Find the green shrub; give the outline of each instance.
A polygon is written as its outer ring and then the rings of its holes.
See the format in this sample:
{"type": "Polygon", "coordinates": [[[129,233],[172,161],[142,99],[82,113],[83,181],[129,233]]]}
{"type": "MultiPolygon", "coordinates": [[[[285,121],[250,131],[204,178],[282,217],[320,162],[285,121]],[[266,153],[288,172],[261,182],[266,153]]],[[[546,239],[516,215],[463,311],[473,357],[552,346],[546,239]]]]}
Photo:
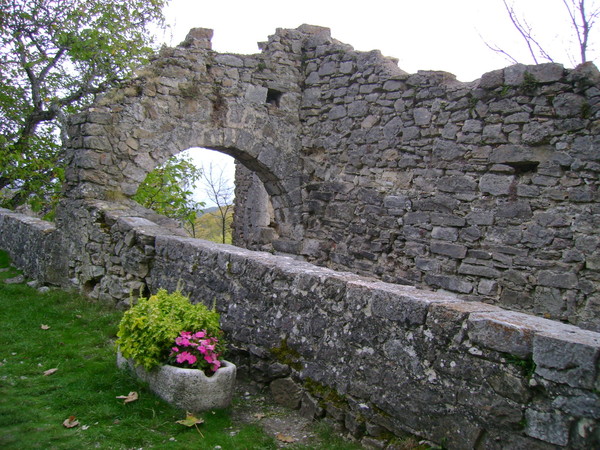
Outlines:
{"type": "MultiPolygon", "coordinates": [[[[189,331],[193,332],[205,330],[211,335],[220,338],[219,314],[214,309],[209,309],[203,303],[192,304],[187,297],[178,291],[169,294],[166,290],[162,289],[149,298],[140,298],[134,306],[125,312],[119,326],[117,345],[124,357],[133,359],[137,365],[141,365],[148,370],[158,365],[165,363],[175,340],[181,331],[189,331]]],[[[218,342],[223,346],[222,339],[218,342]]]]}

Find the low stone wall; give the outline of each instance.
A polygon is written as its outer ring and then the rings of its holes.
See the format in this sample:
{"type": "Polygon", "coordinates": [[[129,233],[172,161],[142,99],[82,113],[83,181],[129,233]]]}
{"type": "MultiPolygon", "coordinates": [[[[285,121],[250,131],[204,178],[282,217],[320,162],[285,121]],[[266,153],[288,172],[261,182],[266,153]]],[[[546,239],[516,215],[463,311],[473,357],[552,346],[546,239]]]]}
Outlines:
{"type": "Polygon", "coordinates": [[[21,269],[26,276],[47,283],[58,285],[68,285],[66,252],[56,251],[62,247],[61,237],[52,223],[36,218],[14,212],[0,207],[0,248],[8,252],[12,259],[13,264],[21,269]]]}
{"type": "Polygon", "coordinates": [[[59,253],[68,264],[61,284],[77,282],[80,288],[100,298],[124,300],[127,289],[180,288],[194,300],[216,305],[239,363],[275,388],[285,386],[291,406],[301,407],[304,414],[329,418],[365,444],[376,446],[393,436],[408,432],[454,448],[592,448],[600,445],[600,380],[599,376],[600,334],[565,324],[502,309],[494,305],[460,300],[452,294],[426,291],[320,267],[286,257],[181,237],[124,205],[95,202],[63,204],[58,216],[58,228],[0,209],[0,247],[9,251],[16,265],[43,279],[51,261],[59,253]]]}

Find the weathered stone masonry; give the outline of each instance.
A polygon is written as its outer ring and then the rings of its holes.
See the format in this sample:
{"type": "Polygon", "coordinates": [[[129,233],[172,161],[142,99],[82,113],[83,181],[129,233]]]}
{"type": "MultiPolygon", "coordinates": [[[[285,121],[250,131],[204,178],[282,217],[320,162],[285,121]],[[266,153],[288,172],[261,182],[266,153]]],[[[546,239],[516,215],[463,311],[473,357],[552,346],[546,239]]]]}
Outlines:
{"type": "Polygon", "coordinates": [[[463,296],[600,330],[598,281],[600,229],[599,183],[600,163],[598,128],[600,92],[597,68],[587,64],[571,71],[555,63],[536,66],[517,65],[486,74],[472,83],[459,83],[452,74],[431,71],[408,75],[377,52],[360,53],[321,34],[321,41],[310,41],[303,50],[303,87],[300,117],[303,126],[301,153],[304,181],[302,213],[303,238],[296,246],[273,243],[274,248],[304,256],[308,260],[333,268],[377,276],[383,280],[449,290],[463,296]]]}
{"type": "MultiPolygon", "coordinates": [[[[600,445],[600,333],[502,308],[490,303],[524,309],[597,329],[598,239],[596,70],[588,65],[571,72],[555,65],[515,66],[489,74],[467,86],[445,73],[406,74],[376,52],[360,53],[331,39],[327,29],[305,26],[295,30],[278,30],[258,55],[222,55],[211,51],[208,30],[193,30],[183,46],[164,50],[133,82],[111,93],[72,122],[66,192],[54,225],[0,209],[0,245],[28,275],[53,284],[74,285],[92,297],[125,302],[133,292],[175,288],[178,284],[197,301],[216,302],[240,364],[262,380],[297,390],[297,404],[305,414],[337,422],[366,445],[379,446],[392,433],[410,432],[454,448],[592,448],[600,445]],[[233,155],[262,182],[261,213],[252,212],[251,195],[237,206],[240,217],[258,217],[257,223],[238,228],[238,242],[294,254],[296,259],[186,238],[175,224],[128,201],[147,172],[171,156],[192,146],[212,148],[233,155]],[[388,281],[433,285],[457,293],[433,292],[388,281]],[[298,261],[299,255],[320,265],[298,261]]],[[[247,175],[240,185],[245,192],[261,192],[247,175]]]]}

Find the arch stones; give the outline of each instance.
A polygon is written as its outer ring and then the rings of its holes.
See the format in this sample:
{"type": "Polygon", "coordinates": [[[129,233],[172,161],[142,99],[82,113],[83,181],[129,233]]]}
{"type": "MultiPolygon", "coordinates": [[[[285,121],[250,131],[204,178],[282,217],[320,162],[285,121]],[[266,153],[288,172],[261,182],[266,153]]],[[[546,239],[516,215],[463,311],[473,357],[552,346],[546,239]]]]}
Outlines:
{"type": "MultiPolygon", "coordinates": [[[[146,66],[140,69],[133,80],[99,98],[90,109],[71,118],[70,132],[71,140],[67,150],[66,196],[71,199],[124,200],[131,197],[149,172],[172,156],[192,147],[204,147],[230,155],[258,176],[271,198],[281,230],[288,231],[288,238],[300,238],[291,224],[299,222],[298,207],[300,200],[301,175],[299,171],[300,127],[299,113],[301,74],[301,55],[298,48],[277,50],[268,48],[260,55],[219,54],[211,50],[212,29],[192,29],[184,42],[176,48],[165,48],[146,66]]],[[[302,35],[300,31],[289,30],[285,33],[302,35]]]]}

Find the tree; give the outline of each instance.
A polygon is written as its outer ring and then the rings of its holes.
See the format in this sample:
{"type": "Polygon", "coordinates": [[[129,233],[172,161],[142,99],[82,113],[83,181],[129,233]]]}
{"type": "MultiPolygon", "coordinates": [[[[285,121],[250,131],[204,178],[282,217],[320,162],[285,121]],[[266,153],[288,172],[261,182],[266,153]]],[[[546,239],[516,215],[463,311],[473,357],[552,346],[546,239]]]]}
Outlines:
{"type": "Polygon", "coordinates": [[[208,213],[218,218],[221,234],[221,239],[222,243],[226,243],[228,232],[228,228],[231,224],[232,220],[233,203],[234,195],[234,188],[229,181],[224,175],[224,167],[214,168],[211,162],[208,167],[208,171],[204,168],[202,172],[202,177],[203,183],[206,189],[206,193],[208,197],[217,207],[214,213],[208,213]]]}
{"type": "Polygon", "coordinates": [[[67,138],[66,116],[91,103],[95,96],[129,76],[133,68],[144,62],[151,53],[152,36],[149,26],[163,23],[162,9],[169,0],[0,0],[0,194],[1,205],[12,208],[28,201],[39,209],[58,196],[63,170],[61,146],[67,138]]]}
{"type": "MultiPolygon", "coordinates": [[[[217,207],[214,207],[214,212],[211,208],[205,209],[205,213],[199,216],[196,222],[196,238],[207,240],[218,243],[223,243],[222,216],[216,211],[217,207]]],[[[227,226],[224,243],[232,244],[232,235],[231,228],[227,226]]],[[[227,223],[230,224],[233,219],[233,208],[229,208],[226,219],[227,223]]]]}
{"type": "Polygon", "coordinates": [[[173,218],[179,221],[192,237],[196,237],[196,218],[204,203],[193,200],[193,192],[196,182],[202,177],[202,171],[196,167],[189,159],[182,157],[172,157],[162,166],[149,173],[132,199],[143,206],[165,216],[173,218]]]}
{"type": "MultiPolygon", "coordinates": [[[[569,52],[569,57],[573,66],[588,61],[588,53],[590,49],[590,33],[597,19],[600,15],[600,7],[592,0],[561,0],[566,10],[569,26],[577,44],[577,57],[574,56],[573,51],[569,52]]],[[[540,42],[533,28],[527,20],[516,11],[514,5],[506,0],[502,0],[507,13],[513,26],[517,30],[527,46],[528,52],[535,64],[538,64],[544,61],[551,62],[555,61],[551,51],[540,42]]],[[[495,51],[504,55],[514,63],[519,62],[512,54],[496,45],[491,45],[487,43],[488,47],[495,51]]],[[[563,42],[568,40],[563,37],[563,42]]]]}

